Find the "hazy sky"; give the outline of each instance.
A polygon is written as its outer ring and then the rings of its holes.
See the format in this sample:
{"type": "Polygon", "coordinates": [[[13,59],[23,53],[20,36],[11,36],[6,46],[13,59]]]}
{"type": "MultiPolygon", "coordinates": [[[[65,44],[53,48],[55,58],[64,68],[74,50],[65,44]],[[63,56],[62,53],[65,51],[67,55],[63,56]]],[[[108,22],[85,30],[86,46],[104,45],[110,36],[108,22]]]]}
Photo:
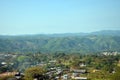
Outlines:
{"type": "Polygon", "coordinates": [[[102,30],[120,30],[120,0],[0,0],[0,34],[7,34],[11,35],[16,34],[14,35],[21,34],[28,34],[55,33],[67,33],[86,32],[90,32],[102,30]]]}

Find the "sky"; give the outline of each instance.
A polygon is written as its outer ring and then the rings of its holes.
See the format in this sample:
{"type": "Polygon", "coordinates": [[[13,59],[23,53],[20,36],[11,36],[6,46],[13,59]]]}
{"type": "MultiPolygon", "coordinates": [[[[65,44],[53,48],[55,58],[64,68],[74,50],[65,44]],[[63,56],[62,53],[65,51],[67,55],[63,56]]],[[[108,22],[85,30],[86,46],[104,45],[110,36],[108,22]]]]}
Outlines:
{"type": "Polygon", "coordinates": [[[0,0],[0,35],[12,35],[31,34],[43,34],[62,33],[72,33],[87,32],[85,33],[103,30],[120,30],[120,0],[0,0]]]}

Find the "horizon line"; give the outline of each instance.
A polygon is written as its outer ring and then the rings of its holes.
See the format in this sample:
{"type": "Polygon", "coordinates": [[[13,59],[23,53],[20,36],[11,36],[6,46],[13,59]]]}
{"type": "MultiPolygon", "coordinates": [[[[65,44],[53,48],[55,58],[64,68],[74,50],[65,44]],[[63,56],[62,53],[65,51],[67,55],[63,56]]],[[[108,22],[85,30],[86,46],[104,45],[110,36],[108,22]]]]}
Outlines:
{"type": "Polygon", "coordinates": [[[0,36],[24,36],[29,35],[27,36],[34,35],[52,35],[57,34],[55,35],[64,34],[76,34],[74,33],[79,34],[87,34],[96,32],[107,31],[120,31],[120,30],[96,30],[98,31],[85,32],[62,32],[58,33],[60,32],[56,33],[32,33],[20,34],[0,34],[0,36]]]}

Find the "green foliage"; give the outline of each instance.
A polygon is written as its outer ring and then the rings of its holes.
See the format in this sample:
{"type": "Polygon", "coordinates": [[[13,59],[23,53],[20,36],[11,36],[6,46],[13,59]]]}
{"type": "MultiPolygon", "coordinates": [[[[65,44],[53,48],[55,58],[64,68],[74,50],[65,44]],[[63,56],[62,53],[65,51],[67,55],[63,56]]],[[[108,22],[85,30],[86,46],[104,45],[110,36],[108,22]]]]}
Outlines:
{"type": "Polygon", "coordinates": [[[104,36],[99,35],[95,36],[94,35],[80,36],[69,36],[71,35],[62,37],[53,36],[55,37],[51,36],[44,36],[46,35],[40,36],[42,35],[34,36],[34,34],[31,38],[31,36],[24,36],[8,37],[0,37],[0,52],[34,52],[38,51],[37,52],[41,51],[42,52],[49,52],[53,53],[61,51],[61,52],[70,53],[76,53],[74,52],[83,53],[90,53],[94,52],[109,51],[118,51],[119,53],[120,49],[120,36],[106,36],[108,35],[104,36]]]}
{"type": "Polygon", "coordinates": [[[109,80],[109,76],[110,74],[108,72],[104,71],[97,71],[99,72],[91,73],[87,76],[92,80],[109,80]]]}
{"type": "Polygon", "coordinates": [[[117,67],[116,70],[116,72],[112,75],[111,80],[119,80],[120,78],[120,67],[117,67]]]}
{"type": "Polygon", "coordinates": [[[27,57],[25,56],[19,56],[18,58],[18,62],[24,62],[27,57]]]}
{"type": "Polygon", "coordinates": [[[33,67],[26,69],[25,74],[25,80],[33,80],[34,75],[42,75],[46,72],[44,68],[37,66],[38,67],[33,67]]]}

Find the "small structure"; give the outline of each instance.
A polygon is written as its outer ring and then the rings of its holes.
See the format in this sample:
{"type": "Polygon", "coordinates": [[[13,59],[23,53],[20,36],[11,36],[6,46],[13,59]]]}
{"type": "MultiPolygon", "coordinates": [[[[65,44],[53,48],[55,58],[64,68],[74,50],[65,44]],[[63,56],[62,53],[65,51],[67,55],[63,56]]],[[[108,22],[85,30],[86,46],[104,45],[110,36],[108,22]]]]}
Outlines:
{"type": "Polygon", "coordinates": [[[79,70],[75,69],[74,68],[73,73],[71,77],[72,79],[79,80],[87,80],[87,77],[82,77],[79,75],[87,73],[87,70],[85,69],[80,69],[82,70],[77,69],[79,70]]]}
{"type": "Polygon", "coordinates": [[[86,67],[86,66],[83,62],[82,64],[81,62],[80,67],[86,67]]]}
{"type": "Polygon", "coordinates": [[[68,75],[66,74],[62,76],[62,80],[68,80],[68,75]]]}
{"type": "Polygon", "coordinates": [[[87,70],[85,69],[78,70],[76,69],[72,71],[75,73],[82,73],[83,74],[87,72],[87,70]]]}
{"type": "Polygon", "coordinates": [[[75,77],[72,79],[79,80],[87,80],[87,77],[75,77]]]}
{"type": "Polygon", "coordinates": [[[58,61],[54,60],[50,60],[52,61],[49,61],[49,63],[56,63],[58,61]]]}
{"type": "Polygon", "coordinates": [[[24,77],[24,74],[19,72],[18,71],[15,75],[15,78],[18,80],[19,80],[24,77]]]}
{"type": "Polygon", "coordinates": [[[7,63],[5,62],[1,62],[2,65],[7,65],[7,63]]]}
{"type": "Polygon", "coordinates": [[[111,55],[115,56],[119,53],[117,52],[103,52],[102,54],[106,56],[110,56],[111,55]]]}

